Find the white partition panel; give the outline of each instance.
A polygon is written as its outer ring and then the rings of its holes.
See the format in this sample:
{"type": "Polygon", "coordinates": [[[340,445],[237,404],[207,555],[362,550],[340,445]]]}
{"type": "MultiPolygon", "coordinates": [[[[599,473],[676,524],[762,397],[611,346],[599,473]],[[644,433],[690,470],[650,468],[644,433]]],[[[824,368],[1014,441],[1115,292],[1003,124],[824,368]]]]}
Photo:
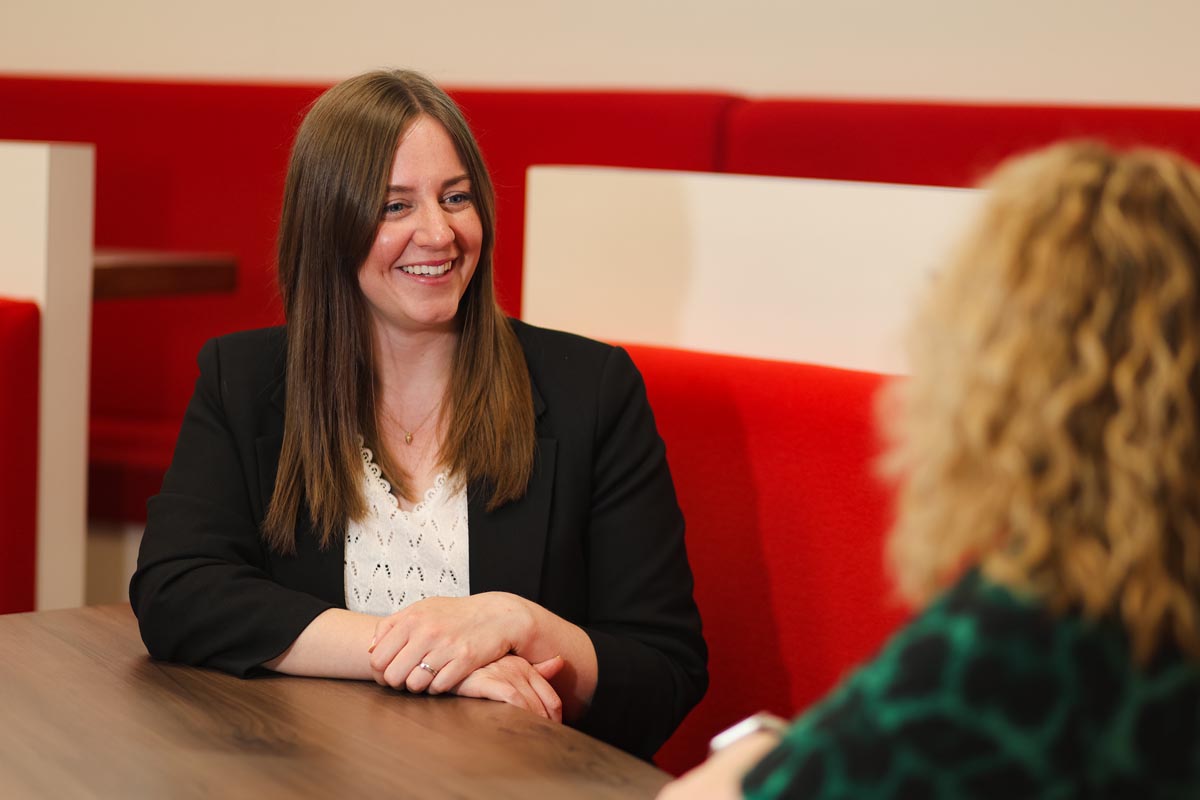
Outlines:
{"type": "Polygon", "coordinates": [[[39,609],[77,606],[83,604],[85,583],[87,429],[90,320],[91,316],[94,155],[92,146],[15,142],[0,142],[0,295],[33,300],[41,307],[40,411],[38,483],[36,604],[39,609]]]}
{"type": "Polygon", "coordinates": [[[915,301],[964,228],[980,198],[976,190],[714,174],[604,168],[539,166],[529,169],[522,318],[534,324],[568,330],[601,339],[662,345],[885,372],[904,372],[901,337],[915,301]]]}

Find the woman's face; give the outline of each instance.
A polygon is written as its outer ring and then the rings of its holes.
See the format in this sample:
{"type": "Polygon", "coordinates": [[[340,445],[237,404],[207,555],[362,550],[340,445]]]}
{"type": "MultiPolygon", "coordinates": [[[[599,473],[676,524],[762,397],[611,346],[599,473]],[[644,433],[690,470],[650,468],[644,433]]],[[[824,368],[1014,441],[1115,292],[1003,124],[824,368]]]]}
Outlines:
{"type": "Polygon", "coordinates": [[[376,333],[389,335],[454,329],[459,303],[478,264],[483,234],[467,172],[445,128],[435,120],[422,115],[402,135],[395,153],[386,197],[380,209],[380,223],[373,245],[358,273],[360,287],[366,299],[376,333]]]}

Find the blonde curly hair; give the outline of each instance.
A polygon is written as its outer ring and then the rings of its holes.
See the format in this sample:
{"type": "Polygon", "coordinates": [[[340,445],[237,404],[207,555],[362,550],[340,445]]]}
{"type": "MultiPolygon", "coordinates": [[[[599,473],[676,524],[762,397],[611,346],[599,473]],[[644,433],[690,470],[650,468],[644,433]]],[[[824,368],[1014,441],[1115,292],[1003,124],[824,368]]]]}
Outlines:
{"type": "Polygon", "coordinates": [[[1119,153],[1099,144],[1075,142],[1052,147],[1008,162],[989,180],[990,196],[977,225],[933,288],[910,340],[911,378],[896,385],[882,414],[892,442],[883,463],[899,485],[897,520],[889,539],[888,555],[900,592],[920,604],[968,567],[978,565],[990,579],[1039,598],[1053,609],[1121,619],[1139,661],[1147,661],[1164,642],[1200,661],[1200,246],[1200,171],[1178,156],[1148,149],[1119,153]]]}

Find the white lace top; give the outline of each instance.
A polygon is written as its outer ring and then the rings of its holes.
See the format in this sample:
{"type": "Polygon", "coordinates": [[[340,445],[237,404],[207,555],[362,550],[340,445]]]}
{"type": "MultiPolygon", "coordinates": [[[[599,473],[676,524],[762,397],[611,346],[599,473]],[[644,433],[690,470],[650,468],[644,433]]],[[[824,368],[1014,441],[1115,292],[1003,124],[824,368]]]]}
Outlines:
{"type": "Polygon", "coordinates": [[[468,509],[466,487],[462,481],[448,481],[446,473],[440,473],[419,504],[409,511],[402,510],[368,448],[361,447],[364,468],[363,487],[369,511],[362,521],[348,523],[346,535],[344,576],[346,605],[349,610],[381,616],[390,614],[420,599],[431,596],[465,596],[469,594],[468,555],[468,509]]]}

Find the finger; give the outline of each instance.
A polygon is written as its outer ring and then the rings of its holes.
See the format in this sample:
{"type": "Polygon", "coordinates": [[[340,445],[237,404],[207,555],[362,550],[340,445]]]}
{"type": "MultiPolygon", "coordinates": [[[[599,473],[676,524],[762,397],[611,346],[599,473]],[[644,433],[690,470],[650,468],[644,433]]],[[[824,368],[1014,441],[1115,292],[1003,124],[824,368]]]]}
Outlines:
{"type": "Polygon", "coordinates": [[[457,659],[452,659],[439,667],[436,675],[431,675],[425,690],[427,694],[436,695],[451,692],[468,677],[473,670],[462,670],[462,662],[457,659]]]}
{"type": "Polygon", "coordinates": [[[396,657],[409,642],[409,638],[404,629],[398,626],[391,626],[386,633],[376,639],[370,650],[369,661],[373,670],[384,672],[396,657]]]}
{"type": "MultiPolygon", "coordinates": [[[[407,685],[407,680],[412,672],[423,662],[429,664],[436,669],[442,662],[442,657],[434,655],[428,644],[410,635],[405,643],[392,658],[390,663],[381,667],[384,671],[389,685],[399,688],[407,685]]],[[[386,652],[393,644],[401,627],[395,631],[377,647],[377,653],[386,652]]]]}
{"type": "Polygon", "coordinates": [[[540,703],[547,713],[547,718],[558,723],[562,723],[562,702],[556,691],[543,676],[536,671],[530,675],[529,685],[537,695],[540,703]]]}
{"type": "Polygon", "coordinates": [[[540,676],[548,681],[553,679],[562,670],[565,665],[565,661],[561,656],[557,655],[543,661],[532,664],[533,668],[537,671],[540,676]]]}
{"type": "Polygon", "coordinates": [[[372,666],[370,669],[373,681],[382,686],[386,686],[388,685],[383,671],[377,670],[372,666]]]}
{"type": "Polygon", "coordinates": [[[509,655],[492,665],[503,673],[512,688],[522,699],[522,705],[532,712],[546,719],[553,719],[555,703],[551,702],[549,708],[533,682],[544,683],[549,690],[548,685],[526,660],[518,656],[509,655]]]}
{"type": "Polygon", "coordinates": [[[413,693],[421,693],[427,691],[440,671],[428,661],[431,657],[427,655],[409,672],[405,682],[408,690],[413,693]]]}
{"type": "Polygon", "coordinates": [[[530,677],[541,677],[530,671],[521,670],[512,679],[511,684],[522,700],[521,705],[538,716],[547,719],[553,719],[551,712],[547,709],[540,696],[531,683],[530,677]]]}
{"type": "Polygon", "coordinates": [[[460,696],[491,700],[512,705],[527,711],[534,711],[526,702],[524,697],[512,686],[510,682],[493,674],[485,668],[475,672],[455,688],[455,693],[460,696]]]}
{"type": "Polygon", "coordinates": [[[377,620],[371,641],[368,648],[368,653],[373,653],[378,642],[384,638],[395,626],[394,614],[377,620]]]}
{"type": "MultiPolygon", "coordinates": [[[[417,678],[411,674],[415,671],[425,672],[417,668],[425,657],[423,650],[419,650],[409,643],[397,653],[390,663],[384,669],[385,680],[388,684],[396,688],[407,688],[409,677],[417,678]]],[[[427,662],[432,666],[436,669],[436,662],[427,662]]],[[[427,681],[420,684],[423,688],[427,685],[427,681]]]]}
{"type": "Polygon", "coordinates": [[[482,697],[512,705],[550,720],[551,715],[537,692],[530,684],[530,677],[541,680],[525,660],[517,656],[507,656],[471,673],[455,690],[459,695],[482,697]]]}
{"type": "Polygon", "coordinates": [[[477,670],[490,666],[490,663],[474,664],[464,658],[452,658],[439,668],[437,676],[433,678],[426,691],[431,694],[439,694],[453,692],[456,686],[466,679],[477,670]]]}

